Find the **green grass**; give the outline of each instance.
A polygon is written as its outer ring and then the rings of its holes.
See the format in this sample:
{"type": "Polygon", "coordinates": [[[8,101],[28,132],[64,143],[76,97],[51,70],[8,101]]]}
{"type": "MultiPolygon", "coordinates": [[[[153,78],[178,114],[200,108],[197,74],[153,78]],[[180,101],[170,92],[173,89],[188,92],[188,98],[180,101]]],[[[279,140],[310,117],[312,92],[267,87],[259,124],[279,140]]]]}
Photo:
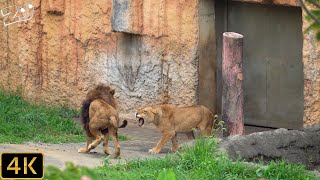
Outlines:
{"type": "MultiPolygon", "coordinates": [[[[72,142],[85,142],[85,136],[81,126],[73,121],[71,118],[74,117],[79,116],[79,112],[75,110],[65,107],[54,107],[45,105],[33,104],[26,101],[16,92],[9,92],[0,91],[0,143],[12,143],[35,142],[57,143],[72,142]]],[[[119,140],[125,140],[128,138],[123,135],[119,135],[119,140]]]]}
{"type": "Polygon", "coordinates": [[[187,148],[182,154],[169,155],[162,159],[137,160],[129,161],[126,165],[107,166],[97,169],[97,171],[102,177],[102,179],[156,179],[159,173],[164,169],[172,169],[176,175],[177,179],[226,179],[230,180],[245,179],[257,179],[261,178],[272,179],[293,179],[297,180],[299,179],[303,180],[310,179],[317,179],[307,171],[306,171],[304,166],[298,165],[288,164],[284,162],[272,162],[267,166],[261,166],[257,167],[249,166],[240,161],[232,162],[226,155],[219,152],[217,144],[214,139],[206,141],[203,138],[197,141],[195,146],[187,148]]]}
{"type": "Polygon", "coordinates": [[[91,175],[96,179],[135,180],[136,179],[156,179],[161,173],[163,178],[164,170],[172,170],[174,173],[177,179],[186,180],[190,179],[195,180],[199,179],[210,180],[215,179],[238,180],[249,179],[256,180],[263,178],[270,180],[276,179],[291,180],[289,179],[300,180],[312,180],[319,179],[319,177],[314,176],[311,172],[307,171],[303,165],[289,164],[282,161],[272,162],[265,166],[260,165],[254,166],[250,166],[241,161],[233,162],[224,154],[218,151],[218,147],[216,141],[213,139],[205,140],[200,138],[194,146],[186,148],[186,149],[183,153],[170,154],[163,158],[157,158],[141,160],[134,160],[128,161],[124,164],[112,165],[108,164],[108,159],[105,160],[105,165],[94,169],[90,169],[83,167],[77,167],[78,170],[74,170],[74,166],[64,169],[66,170],[45,171],[45,177],[54,180],[53,175],[60,177],[64,176],[64,174],[68,174],[68,179],[78,179],[83,175],[91,175]],[[70,175],[70,170],[74,175],[70,175]]]}

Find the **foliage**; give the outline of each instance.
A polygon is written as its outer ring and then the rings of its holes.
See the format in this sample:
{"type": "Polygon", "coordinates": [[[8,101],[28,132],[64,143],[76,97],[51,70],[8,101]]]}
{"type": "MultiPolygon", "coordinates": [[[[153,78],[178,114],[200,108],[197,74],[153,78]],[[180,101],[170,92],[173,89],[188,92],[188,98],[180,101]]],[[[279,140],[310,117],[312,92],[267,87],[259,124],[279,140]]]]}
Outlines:
{"type": "Polygon", "coordinates": [[[163,169],[162,173],[161,171],[157,179],[160,180],[176,180],[175,174],[174,173],[172,169],[163,169]]]}
{"type": "Polygon", "coordinates": [[[81,167],[73,165],[75,164],[70,163],[66,163],[66,167],[63,171],[53,166],[50,166],[46,167],[44,177],[43,179],[46,180],[80,180],[82,176],[83,177],[86,176],[91,178],[93,180],[102,180],[98,174],[93,170],[86,167],[81,167]]]}
{"type": "Polygon", "coordinates": [[[308,0],[302,1],[304,0],[299,0],[301,6],[304,11],[306,12],[307,16],[306,15],[307,20],[311,22],[311,25],[307,28],[306,32],[310,31],[311,30],[315,31],[317,40],[319,40],[320,42],[320,0],[308,0]],[[308,4],[310,8],[311,6],[312,8],[313,9],[307,8],[306,4],[308,4]]]}
{"type": "Polygon", "coordinates": [[[0,91],[0,142],[22,143],[27,141],[40,142],[79,142],[84,140],[84,134],[80,126],[72,121],[71,118],[80,114],[76,111],[66,107],[51,107],[44,105],[38,105],[29,103],[22,98],[19,92],[20,91],[7,93],[9,92],[0,91]]]}
{"type": "Polygon", "coordinates": [[[286,163],[282,161],[276,162],[272,162],[267,166],[258,165],[256,166],[251,166],[241,161],[233,162],[224,154],[219,151],[216,140],[213,138],[208,139],[199,139],[193,147],[185,147],[185,151],[181,153],[171,154],[162,159],[158,158],[139,160],[140,159],[128,161],[124,164],[120,164],[114,165],[106,164],[102,167],[97,168],[96,171],[100,175],[102,179],[154,179],[166,177],[174,177],[178,179],[235,179],[258,179],[262,178],[269,179],[318,179],[312,174],[306,170],[304,166],[300,165],[286,163]]]}

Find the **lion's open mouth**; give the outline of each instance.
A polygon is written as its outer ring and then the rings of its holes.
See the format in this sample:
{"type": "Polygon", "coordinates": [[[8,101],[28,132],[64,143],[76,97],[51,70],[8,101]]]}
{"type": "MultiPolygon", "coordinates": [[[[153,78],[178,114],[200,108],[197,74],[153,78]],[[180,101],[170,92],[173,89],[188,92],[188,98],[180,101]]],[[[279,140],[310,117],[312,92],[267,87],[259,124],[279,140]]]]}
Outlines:
{"type": "Polygon", "coordinates": [[[143,118],[139,118],[138,123],[138,124],[140,127],[143,126],[144,122],[144,119],[143,118]]]}

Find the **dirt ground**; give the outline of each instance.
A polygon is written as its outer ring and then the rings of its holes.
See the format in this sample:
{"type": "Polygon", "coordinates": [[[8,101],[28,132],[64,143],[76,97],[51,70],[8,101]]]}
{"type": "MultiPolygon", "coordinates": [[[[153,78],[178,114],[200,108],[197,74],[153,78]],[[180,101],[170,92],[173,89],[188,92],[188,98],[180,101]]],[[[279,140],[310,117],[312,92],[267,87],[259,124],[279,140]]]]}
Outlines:
{"type": "MultiPolygon", "coordinates": [[[[43,152],[45,159],[45,166],[52,165],[61,168],[65,167],[65,162],[72,162],[77,165],[92,167],[98,166],[102,165],[104,157],[107,157],[103,152],[102,147],[102,143],[97,147],[89,154],[82,154],[77,152],[80,147],[85,147],[85,138],[83,143],[63,143],[59,144],[37,143],[11,144],[0,144],[0,153],[9,152],[43,152]]],[[[160,137],[160,131],[153,126],[146,126],[142,128],[135,124],[129,124],[126,128],[118,130],[119,132],[128,136],[130,140],[120,142],[121,148],[121,159],[110,159],[111,163],[116,163],[135,158],[164,157],[168,153],[170,153],[171,141],[167,143],[165,147],[159,154],[155,155],[148,153],[148,149],[154,147],[158,141],[160,137]]],[[[182,143],[188,141],[186,135],[182,134],[178,134],[179,143],[182,143]]],[[[109,146],[111,151],[113,152],[113,144],[110,140],[109,146]]]]}

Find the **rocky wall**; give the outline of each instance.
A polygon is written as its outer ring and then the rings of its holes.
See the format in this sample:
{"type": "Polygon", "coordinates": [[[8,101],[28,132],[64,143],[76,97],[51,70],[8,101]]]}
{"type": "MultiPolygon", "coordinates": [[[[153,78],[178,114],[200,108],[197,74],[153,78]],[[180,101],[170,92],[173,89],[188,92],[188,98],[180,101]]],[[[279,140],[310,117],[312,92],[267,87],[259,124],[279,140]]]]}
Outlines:
{"type": "Polygon", "coordinates": [[[228,137],[224,139],[220,142],[221,149],[227,152],[230,157],[234,160],[243,159],[247,161],[256,163],[263,162],[267,163],[271,161],[283,160],[292,163],[301,164],[305,165],[309,169],[313,169],[318,168],[320,161],[320,156],[319,152],[320,148],[320,125],[316,125],[311,127],[305,128],[301,130],[289,130],[281,128],[273,131],[267,131],[263,132],[253,133],[249,135],[228,137]]]}
{"type": "Polygon", "coordinates": [[[35,11],[34,17],[29,21],[21,22],[0,28],[0,68],[1,72],[0,81],[1,86],[9,91],[21,86],[24,96],[34,101],[42,101],[52,104],[66,104],[78,108],[87,91],[93,86],[99,83],[107,83],[116,89],[116,97],[119,103],[121,115],[130,115],[136,107],[151,104],[156,104],[164,102],[187,104],[196,104],[197,74],[197,56],[198,32],[197,1],[176,0],[172,1],[165,0],[157,1],[130,1],[133,11],[143,13],[143,22],[138,18],[132,18],[129,23],[138,24],[138,31],[123,33],[112,31],[111,17],[113,9],[112,0],[49,0],[45,1],[35,0],[30,2],[34,5],[35,11]],[[138,2],[142,5],[133,5],[138,2]]]}
{"type": "MultiPolygon", "coordinates": [[[[308,125],[320,123],[320,42],[316,40],[316,35],[314,31],[305,32],[304,36],[303,53],[304,75],[304,125],[308,125]]],[[[303,25],[303,30],[305,30],[309,27],[310,23],[306,20],[304,20],[303,25]]],[[[304,12],[303,16],[307,15],[304,12]]]]}
{"type": "MultiPolygon", "coordinates": [[[[120,106],[121,114],[131,114],[137,106],[166,102],[186,104],[193,104],[197,102],[198,71],[198,44],[199,32],[198,1],[178,0],[169,1],[129,0],[125,1],[115,0],[118,4],[112,3],[112,0],[49,0],[45,1],[37,0],[28,0],[34,5],[35,14],[31,20],[6,26],[0,26],[0,87],[11,91],[21,86],[24,96],[33,101],[42,101],[53,104],[66,104],[78,108],[87,91],[94,85],[102,82],[112,85],[117,91],[116,96],[120,106]],[[122,6],[122,2],[127,2],[127,6],[122,6]],[[120,7],[119,11],[113,10],[120,7]]],[[[304,33],[303,57],[304,69],[304,102],[305,106],[304,115],[304,121],[306,125],[320,122],[320,44],[316,41],[314,32],[304,33]]],[[[297,6],[296,0],[274,0],[267,3],[297,6]]],[[[27,0],[2,0],[0,4],[0,8],[7,6],[10,1],[22,5],[27,0]]],[[[308,21],[303,21],[303,30],[309,26],[308,21]]],[[[4,18],[0,17],[0,22],[4,18]]]]}

